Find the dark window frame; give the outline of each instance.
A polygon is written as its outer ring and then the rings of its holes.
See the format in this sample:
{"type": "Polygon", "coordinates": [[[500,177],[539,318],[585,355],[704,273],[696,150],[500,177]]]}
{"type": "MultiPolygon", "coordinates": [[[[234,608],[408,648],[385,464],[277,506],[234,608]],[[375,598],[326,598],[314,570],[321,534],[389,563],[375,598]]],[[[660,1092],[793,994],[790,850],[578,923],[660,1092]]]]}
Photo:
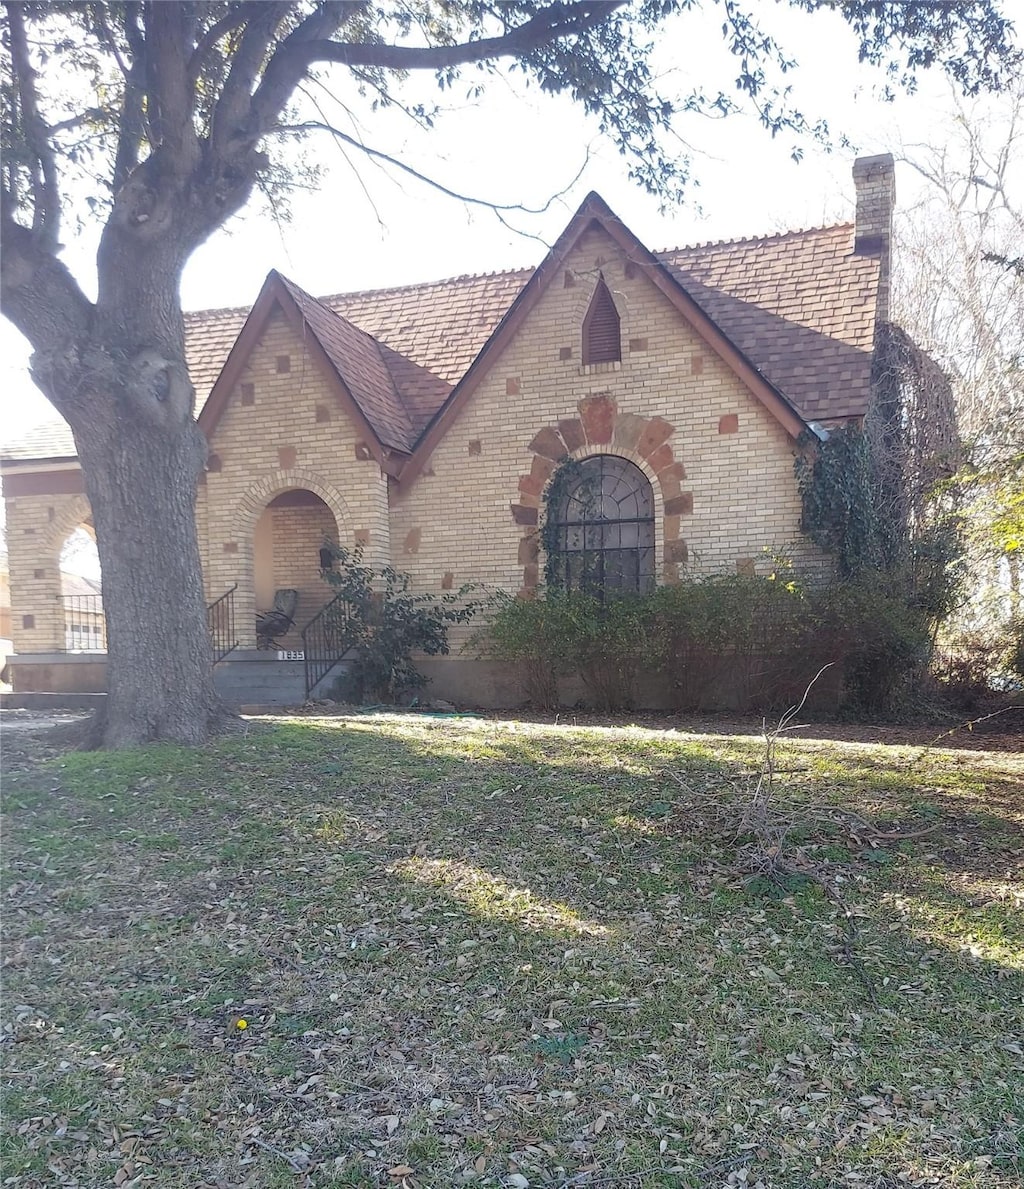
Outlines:
{"type": "Polygon", "coordinates": [[[653,486],[644,471],[629,460],[614,454],[594,454],[575,464],[579,476],[563,493],[557,506],[548,511],[553,520],[554,555],[550,569],[558,588],[584,591],[604,600],[608,595],[646,592],[655,586],[655,511],[653,486]]]}

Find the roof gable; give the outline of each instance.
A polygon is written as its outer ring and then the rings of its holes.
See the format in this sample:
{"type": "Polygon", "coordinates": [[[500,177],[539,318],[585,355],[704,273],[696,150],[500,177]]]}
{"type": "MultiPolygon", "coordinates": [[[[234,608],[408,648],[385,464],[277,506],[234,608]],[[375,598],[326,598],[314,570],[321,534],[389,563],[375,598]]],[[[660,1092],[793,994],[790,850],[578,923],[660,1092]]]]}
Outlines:
{"type": "Polygon", "coordinates": [[[245,365],[261,339],[269,319],[280,309],[307,345],[311,354],[326,374],[341,406],[363,431],[382,466],[388,451],[410,452],[414,434],[379,346],[373,338],[330,310],[274,270],[268,276],[197,418],[208,438],[212,436],[245,365]]]}
{"type": "Polygon", "coordinates": [[[475,391],[562,266],[573,246],[590,227],[599,226],[624,252],[632,264],[642,266],[647,276],[711,349],[794,438],[806,428],[806,423],[794,406],[769,382],[713,321],[660,260],[646,248],[595,192],[590,193],[543,261],[527,281],[466,372],[417,443],[411,460],[402,470],[403,479],[414,476],[420,470],[470,395],[475,391]]]}

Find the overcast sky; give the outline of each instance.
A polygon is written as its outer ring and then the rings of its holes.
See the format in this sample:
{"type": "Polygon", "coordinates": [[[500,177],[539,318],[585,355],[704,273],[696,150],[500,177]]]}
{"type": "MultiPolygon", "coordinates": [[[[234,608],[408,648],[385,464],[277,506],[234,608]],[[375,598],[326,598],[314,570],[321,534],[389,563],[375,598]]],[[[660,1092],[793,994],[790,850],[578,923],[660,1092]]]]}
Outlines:
{"type": "MultiPolygon", "coordinates": [[[[588,191],[595,188],[646,243],[655,249],[713,239],[736,238],[848,220],[853,214],[852,160],[857,156],[942,140],[951,115],[949,88],[939,76],[924,77],[918,94],[886,105],[879,100],[879,75],[857,63],[855,39],[837,15],[826,11],[809,17],[771,6],[770,20],[800,67],[790,75],[796,103],[810,117],[822,117],[854,143],[831,154],[786,134],[773,140],[750,115],[680,123],[679,132],[695,150],[699,184],[686,205],[661,215],[657,202],[628,181],[623,160],[568,100],[553,99],[496,78],[483,100],[459,104],[457,91],[444,96],[454,107],[425,135],[396,114],[375,115],[351,130],[454,190],[496,203],[541,207],[585,166],[579,179],[544,214],[506,213],[507,227],[489,210],[463,203],[341,149],[325,137],[309,143],[306,152],[327,171],[317,192],[295,195],[291,222],[279,223],[255,202],[195,255],[184,276],[183,299],[187,309],[251,304],[270,268],[277,268],[314,294],[383,287],[467,273],[535,265],[588,191]],[[799,142],[805,158],[797,165],[790,155],[799,142]]],[[[718,16],[680,20],[659,46],[658,64],[670,90],[674,79],[722,88],[737,72],[717,33],[718,16]]],[[[4,404],[0,443],[13,440],[54,413],[27,376],[28,346],[5,321],[0,326],[1,379],[4,404]]],[[[95,233],[66,234],[66,260],[91,293],[95,233]]],[[[920,184],[912,170],[897,168],[898,201],[911,202],[920,184]]],[[[1024,0],[1012,0],[1006,6],[1024,25],[1024,0]]]]}

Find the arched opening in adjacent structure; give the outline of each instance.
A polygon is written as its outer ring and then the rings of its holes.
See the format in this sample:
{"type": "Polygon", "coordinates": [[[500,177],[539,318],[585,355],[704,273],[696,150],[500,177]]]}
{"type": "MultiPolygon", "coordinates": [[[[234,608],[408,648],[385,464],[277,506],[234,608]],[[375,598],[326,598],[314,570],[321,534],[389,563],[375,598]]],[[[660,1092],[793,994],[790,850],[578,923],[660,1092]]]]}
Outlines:
{"type": "Polygon", "coordinates": [[[267,633],[260,641],[263,647],[277,645],[284,649],[301,649],[301,629],[333,595],[323,576],[325,550],[336,546],[339,540],[339,526],[328,504],[314,492],[303,488],[290,488],[275,495],[264,508],[255,525],[253,544],[253,576],[255,604],[258,615],[274,611],[284,612],[277,622],[284,630],[267,633]]]}
{"type": "Polygon", "coordinates": [[[60,596],[63,620],[63,646],[67,652],[105,652],[107,647],[105,615],[103,605],[100,564],[91,520],[86,520],[71,530],[64,540],[59,555],[60,596]]]}

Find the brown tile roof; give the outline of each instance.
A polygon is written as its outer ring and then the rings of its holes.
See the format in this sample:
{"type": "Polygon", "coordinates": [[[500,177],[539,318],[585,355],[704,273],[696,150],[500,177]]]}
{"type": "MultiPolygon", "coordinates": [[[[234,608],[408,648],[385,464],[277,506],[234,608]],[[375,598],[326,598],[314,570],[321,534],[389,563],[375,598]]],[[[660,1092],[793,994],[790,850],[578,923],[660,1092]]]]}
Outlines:
{"type": "Polygon", "coordinates": [[[852,224],[785,234],[764,239],[711,244],[656,253],[675,277],[767,379],[793,402],[809,422],[864,415],[870,398],[870,375],[879,266],[877,257],[853,255],[854,228],[852,224]]]}
{"type": "Polygon", "coordinates": [[[282,276],[282,282],[299,309],[306,324],[318,340],[346,388],[372,427],[382,445],[411,452],[415,436],[406,406],[400,397],[380,343],[375,339],[282,276]]]}
{"type": "MultiPolygon", "coordinates": [[[[762,238],[706,244],[654,254],[758,370],[811,422],[863,415],[868,405],[878,259],[853,255],[853,225],[841,225],[762,238]]],[[[468,368],[535,270],[523,269],[315,299],[288,281],[289,289],[347,387],[386,446],[408,451],[468,368]]],[[[187,354],[199,412],[249,312],[242,308],[186,313],[187,354]]],[[[68,426],[55,420],[2,450],[4,459],[71,458],[76,454],[68,426]]]]}

